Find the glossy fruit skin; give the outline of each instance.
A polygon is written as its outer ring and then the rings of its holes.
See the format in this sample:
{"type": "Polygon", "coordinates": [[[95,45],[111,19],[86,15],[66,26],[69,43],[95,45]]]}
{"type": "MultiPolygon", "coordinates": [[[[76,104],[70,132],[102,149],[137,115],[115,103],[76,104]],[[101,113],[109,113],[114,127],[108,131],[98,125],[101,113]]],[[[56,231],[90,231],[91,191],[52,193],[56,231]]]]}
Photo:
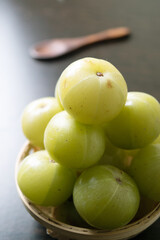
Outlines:
{"type": "Polygon", "coordinates": [[[69,198],[72,193],[73,188],[76,178],[76,174],[72,170],[61,165],[53,161],[45,150],[42,150],[37,152],[33,153],[25,158],[22,162],[19,168],[17,176],[17,181],[20,189],[25,196],[32,202],[39,205],[46,206],[57,206],[63,203],[69,198]]]}
{"type": "Polygon", "coordinates": [[[148,94],[140,92],[129,92],[126,103],[124,107],[118,116],[110,122],[106,124],[106,132],[107,136],[112,143],[113,144],[120,148],[129,149],[135,149],[144,147],[154,141],[158,136],[160,132],[160,105],[156,99],[152,96],[148,94]]]}
{"type": "Polygon", "coordinates": [[[150,144],[144,148],[139,151],[139,152],[133,160],[130,167],[129,172],[130,174],[135,180],[142,195],[143,195],[151,199],[156,201],[160,201],[160,144],[150,144]]]}
{"type": "Polygon", "coordinates": [[[41,98],[34,101],[27,105],[22,114],[21,123],[23,132],[26,137],[32,144],[33,145],[39,147],[43,149],[44,147],[44,132],[47,125],[51,118],[57,113],[61,111],[62,111],[62,109],[58,103],[56,98],[52,97],[44,97],[46,98],[41,98]]]}
{"type": "Polygon", "coordinates": [[[153,144],[160,144],[160,134],[153,142],[153,144]]]}
{"type": "Polygon", "coordinates": [[[117,168],[110,165],[101,165],[97,166],[94,166],[84,171],[77,180],[74,187],[73,194],[73,200],[76,208],[82,218],[92,226],[101,229],[106,229],[110,230],[125,225],[133,219],[138,209],[140,200],[139,193],[138,189],[133,179],[129,175],[122,171],[117,168]]]}
{"type": "Polygon", "coordinates": [[[64,111],[57,114],[50,121],[46,128],[44,136],[44,141],[45,147],[48,152],[53,159],[57,162],[65,166],[72,168],[79,169],[83,169],[88,167],[96,163],[100,159],[104,152],[105,148],[105,136],[103,131],[101,127],[92,125],[85,125],[78,122],[70,116],[67,112],[64,111]]]}
{"type": "Polygon", "coordinates": [[[110,63],[106,61],[101,59],[91,58],[87,57],[76,61],[69,65],[62,73],[59,79],[58,88],[58,94],[61,102],[65,110],[78,121],[87,124],[97,124],[109,121],[118,115],[125,103],[127,95],[127,86],[125,81],[123,77],[119,71],[110,63]]]}
{"type": "Polygon", "coordinates": [[[61,109],[63,109],[64,111],[64,109],[60,100],[58,90],[58,86],[59,82],[58,80],[55,87],[55,91],[54,96],[55,96],[57,100],[59,105],[60,105],[61,109]]]}

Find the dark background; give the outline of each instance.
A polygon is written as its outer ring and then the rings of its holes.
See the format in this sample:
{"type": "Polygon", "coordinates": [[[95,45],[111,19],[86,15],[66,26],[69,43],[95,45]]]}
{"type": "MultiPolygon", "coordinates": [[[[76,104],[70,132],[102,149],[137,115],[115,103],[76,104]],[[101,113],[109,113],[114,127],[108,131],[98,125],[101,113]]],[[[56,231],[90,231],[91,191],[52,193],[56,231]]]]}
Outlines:
{"type": "MultiPolygon", "coordinates": [[[[64,68],[72,62],[80,58],[89,56],[108,60],[118,68],[125,78],[128,86],[129,91],[143,91],[151,94],[159,100],[160,82],[160,1],[140,0],[84,0],[25,0],[21,1],[17,0],[0,0],[0,94],[0,203],[0,240],[47,240],[51,238],[45,234],[45,229],[28,214],[22,204],[18,196],[15,185],[14,175],[14,171],[17,155],[25,140],[21,130],[20,121],[20,117],[23,110],[26,105],[35,99],[46,96],[53,96],[56,82],[64,68]],[[103,42],[87,47],[55,60],[49,61],[38,61],[31,59],[28,53],[28,48],[34,43],[44,39],[56,37],[75,37],[100,31],[110,27],[127,26],[131,29],[132,35],[130,38],[117,41],[103,42]]],[[[160,240],[160,220],[159,220],[145,231],[133,240],[160,240]]]]}

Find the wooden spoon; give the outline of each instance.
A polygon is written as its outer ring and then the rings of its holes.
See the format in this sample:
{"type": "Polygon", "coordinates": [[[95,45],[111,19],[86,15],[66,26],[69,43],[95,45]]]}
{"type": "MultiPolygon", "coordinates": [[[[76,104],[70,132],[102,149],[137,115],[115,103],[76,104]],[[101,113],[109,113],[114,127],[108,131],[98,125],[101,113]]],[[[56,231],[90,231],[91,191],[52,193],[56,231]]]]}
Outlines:
{"type": "Polygon", "coordinates": [[[121,38],[129,35],[130,34],[130,30],[126,27],[120,27],[116,28],[110,29],[104,31],[86,36],[74,38],[64,38],[60,39],[60,38],[50,40],[46,40],[42,42],[38,43],[31,47],[30,52],[31,57],[37,59],[50,59],[58,57],[68,53],[81,47],[94,43],[105,40],[109,40],[121,38]]]}

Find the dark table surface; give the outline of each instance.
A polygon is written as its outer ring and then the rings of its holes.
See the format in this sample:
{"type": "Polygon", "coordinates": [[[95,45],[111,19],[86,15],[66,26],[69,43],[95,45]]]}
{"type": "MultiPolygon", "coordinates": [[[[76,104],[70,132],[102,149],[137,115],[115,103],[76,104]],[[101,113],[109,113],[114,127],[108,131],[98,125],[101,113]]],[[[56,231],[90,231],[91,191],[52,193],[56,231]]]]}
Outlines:
{"type": "MultiPolygon", "coordinates": [[[[22,204],[18,196],[15,185],[14,175],[14,171],[17,154],[25,141],[26,140],[22,133],[20,123],[20,118],[22,111],[27,104],[35,99],[46,96],[53,96],[55,85],[63,69],[72,62],[80,58],[88,56],[105,59],[111,62],[119,69],[126,79],[129,91],[143,91],[151,94],[160,101],[160,8],[160,1],[156,0],[152,1],[148,0],[120,0],[88,0],[84,1],[78,0],[26,0],[22,1],[16,0],[7,0],[1,1],[0,16],[1,31],[0,32],[0,75],[0,146],[1,150],[0,169],[0,240],[45,240],[52,239],[45,234],[45,229],[28,214],[22,204]],[[58,37],[74,37],[91,33],[118,26],[127,26],[132,30],[132,35],[130,38],[117,41],[103,42],[87,47],[55,60],[49,61],[38,61],[31,59],[28,53],[29,46],[36,42],[47,38],[58,37]]],[[[160,220],[159,220],[141,234],[134,238],[134,240],[160,240],[160,220]]]]}

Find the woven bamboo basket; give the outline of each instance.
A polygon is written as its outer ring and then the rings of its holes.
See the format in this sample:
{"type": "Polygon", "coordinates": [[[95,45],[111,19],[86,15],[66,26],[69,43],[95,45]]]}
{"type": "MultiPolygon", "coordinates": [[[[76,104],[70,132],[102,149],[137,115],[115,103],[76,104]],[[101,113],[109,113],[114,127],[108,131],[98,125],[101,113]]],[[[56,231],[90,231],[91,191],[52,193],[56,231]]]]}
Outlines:
{"type": "Polygon", "coordinates": [[[143,208],[140,213],[132,222],[125,226],[111,231],[103,230],[92,229],[70,225],[66,223],[59,221],[54,214],[56,208],[52,207],[44,207],[38,206],[34,204],[27,200],[20,190],[17,183],[17,173],[19,165],[24,158],[32,152],[37,150],[28,142],[22,147],[17,159],[15,172],[16,184],[17,190],[22,201],[25,207],[32,217],[40,223],[46,228],[46,233],[50,235],[50,236],[59,240],[99,240],[97,239],[106,240],[123,240],[131,238],[135,236],[143,231],[155,222],[160,216],[160,203],[151,202],[147,205],[146,209],[143,208]]]}

